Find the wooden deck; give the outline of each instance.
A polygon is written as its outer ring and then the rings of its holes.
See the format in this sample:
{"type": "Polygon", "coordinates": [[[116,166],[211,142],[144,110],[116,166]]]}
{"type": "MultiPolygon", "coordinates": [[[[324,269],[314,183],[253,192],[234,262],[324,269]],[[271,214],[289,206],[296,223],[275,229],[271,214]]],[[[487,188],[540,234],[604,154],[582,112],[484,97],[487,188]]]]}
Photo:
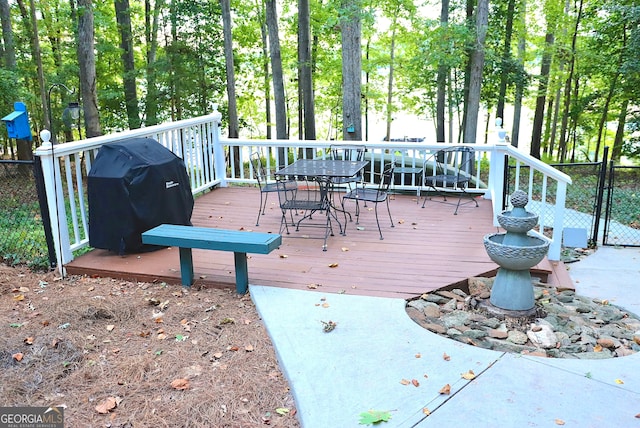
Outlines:
{"type": "MultiPolygon", "coordinates": [[[[411,298],[432,290],[463,283],[471,276],[492,276],[498,266],[488,258],[483,243],[483,235],[498,231],[492,224],[490,201],[479,198],[479,208],[471,204],[461,206],[458,215],[453,216],[454,206],[429,201],[423,210],[414,195],[393,195],[390,204],[395,227],[390,227],[385,207],[378,206],[384,239],[380,241],[372,208],[361,213],[360,229],[356,229],[355,221],[348,224],[346,236],[340,235],[334,225],[336,235],[328,238],[328,251],[322,252],[323,229],[303,228],[296,232],[290,227],[291,235],[283,234],[283,245],[269,255],[249,255],[249,279],[251,284],[360,295],[411,298]]],[[[266,214],[260,217],[260,226],[255,226],[259,200],[258,189],[253,187],[217,188],[197,199],[191,221],[195,226],[278,233],[281,213],[277,205],[277,194],[270,194],[266,214]]],[[[121,256],[106,250],[94,250],[76,259],[66,266],[68,273],[110,277],[139,281],[162,281],[174,284],[180,284],[178,248],[167,248],[159,251],[121,256]]],[[[215,251],[193,250],[196,286],[234,287],[234,268],[233,253],[215,251]]],[[[536,275],[552,284],[573,288],[573,283],[562,263],[551,263],[545,259],[535,270],[536,275]]]]}

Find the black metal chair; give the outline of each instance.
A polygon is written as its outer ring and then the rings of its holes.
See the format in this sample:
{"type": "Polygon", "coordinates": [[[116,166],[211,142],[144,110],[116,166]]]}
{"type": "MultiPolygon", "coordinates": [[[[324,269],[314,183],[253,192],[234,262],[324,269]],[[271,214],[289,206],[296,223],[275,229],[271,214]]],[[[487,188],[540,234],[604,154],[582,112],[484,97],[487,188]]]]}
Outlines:
{"type": "MultiPolygon", "coordinates": [[[[347,144],[343,145],[330,145],[331,158],[335,160],[341,160],[360,161],[364,160],[366,148],[364,145],[352,145],[347,144]]],[[[342,186],[346,185],[350,189],[353,184],[362,182],[363,178],[362,171],[360,173],[352,177],[334,177],[332,180],[334,186],[342,186]]]]}
{"type": "MultiPolygon", "coordinates": [[[[259,226],[259,219],[261,214],[264,215],[266,207],[268,195],[270,193],[274,193],[278,191],[277,182],[267,182],[268,176],[263,160],[263,158],[259,152],[253,152],[250,157],[254,178],[257,182],[260,192],[260,203],[257,220],[256,221],[256,226],[259,226]]],[[[292,180],[287,180],[288,186],[295,190],[296,182],[292,180]]]]}
{"type": "MultiPolygon", "coordinates": [[[[477,208],[478,204],[475,195],[471,194],[466,191],[474,173],[475,163],[475,152],[472,147],[464,146],[457,146],[444,149],[438,151],[425,161],[423,171],[423,185],[430,188],[437,194],[443,196],[443,201],[436,201],[443,203],[449,203],[457,206],[453,215],[457,215],[463,197],[471,200],[461,205],[473,202],[477,208]],[[457,203],[447,202],[447,194],[453,191],[458,193],[458,198],[457,203]]],[[[425,194],[422,208],[425,208],[427,197],[432,198],[425,194]]]]}
{"type": "Polygon", "coordinates": [[[346,225],[347,221],[344,206],[345,200],[354,200],[356,204],[356,224],[359,224],[360,209],[359,202],[362,201],[366,204],[368,202],[375,204],[375,212],[377,225],[380,235],[380,240],[384,239],[381,230],[378,214],[378,204],[386,202],[387,209],[392,227],[394,226],[389,206],[389,189],[390,185],[393,180],[394,168],[393,163],[385,166],[384,170],[381,174],[380,181],[377,188],[368,188],[363,185],[352,190],[345,194],[342,198],[342,209],[345,214],[345,223],[344,234],[346,234],[346,225]]]}
{"type": "MultiPolygon", "coordinates": [[[[300,182],[295,186],[291,186],[289,181],[276,181],[279,200],[279,205],[282,212],[279,234],[285,229],[287,234],[290,234],[287,218],[287,211],[292,219],[291,226],[295,225],[297,231],[299,231],[302,221],[309,220],[303,227],[316,227],[325,229],[323,251],[327,251],[327,238],[329,235],[334,236],[331,219],[332,215],[329,194],[332,183],[329,179],[317,177],[313,178],[299,177],[300,182]],[[324,213],[326,218],[323,222],[313,223],[313,215],[319,212],[324,213]],[[294,212],[295,214],[304,213],[303,217],[294,222],[293,217],[294,212]]],[[[342,227],[340,224],[340,231],[342,234],[342,227]]]]}

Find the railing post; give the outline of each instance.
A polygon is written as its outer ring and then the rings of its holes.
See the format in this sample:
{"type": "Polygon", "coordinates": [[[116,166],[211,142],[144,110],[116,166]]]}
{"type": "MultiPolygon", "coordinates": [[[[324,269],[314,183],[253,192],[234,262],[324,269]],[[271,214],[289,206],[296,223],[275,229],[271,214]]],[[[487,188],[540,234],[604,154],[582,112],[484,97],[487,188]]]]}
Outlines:
{"type": "Polygon", "coordinates": [[[220,128],[222,114],[217,111],[217,104],[214,108],[215,110],[213,114],[215,115],[214,119],[213,142],[214,166],[216,178],[220,179],[220,187],[227,187],[227,179],[225,157],[225,152],[221,141],[220,128]]]}
{"type": "Polygon", "coordinates": [[[489,180],[487,192],[485,194],[485,198],[491,199],[493,207],[493,221],[495,227],[499,226],[497,216],[502,210],[504,202],[503,187],[504,189],[504,179],[505,161],[506,157],[502,150],[496,144],[490,152],[490,161],[489,180]]]}
{"type": "Polygon", "coordinates": [[[50,141],[51,132],[47,130],[43,130],[40,134],[43,144],[36,150],[40,151],[42,170],[47,198],[47,202],[56,256],[57,268],[61,275],[65,275],[64,265],[72,260],[73,256],[70,247],[69,231],[66,221],[66,210],[64,196],[62,186],[59,186],[56,180],[61,176],[60,165],[54,154],[54,146],[50,141]]]}
{"type": "MultiPolygon", "coordinates": [[[[557,187],[553,228],[553,237],[548,252],[548,259],[554,261],[560,261],[563,228],[566,199],[567,183],[563,181],[557,181],[557,187]]],[[[541,234],[545,231],[541,230],[541,234]]]]}

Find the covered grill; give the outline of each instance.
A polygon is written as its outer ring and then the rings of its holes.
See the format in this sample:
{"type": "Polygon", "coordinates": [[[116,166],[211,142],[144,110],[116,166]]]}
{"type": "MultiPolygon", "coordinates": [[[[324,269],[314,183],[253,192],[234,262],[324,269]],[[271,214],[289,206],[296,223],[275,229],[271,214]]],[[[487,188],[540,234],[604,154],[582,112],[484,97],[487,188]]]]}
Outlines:
{"type": "Polygon", "coordinates": [[[194,202],[184,162],[177,156],[153,139],[145,138],[135,138],[117,143],[106,144],[101,147],[91,167],[88,178],[89,232],[89,244],[93,247],[114,251],[120,254],[146,251],[155,248],[142,244],[141,234],[147,230],[161,224],[191,225],[191,216],[194,202]]]}

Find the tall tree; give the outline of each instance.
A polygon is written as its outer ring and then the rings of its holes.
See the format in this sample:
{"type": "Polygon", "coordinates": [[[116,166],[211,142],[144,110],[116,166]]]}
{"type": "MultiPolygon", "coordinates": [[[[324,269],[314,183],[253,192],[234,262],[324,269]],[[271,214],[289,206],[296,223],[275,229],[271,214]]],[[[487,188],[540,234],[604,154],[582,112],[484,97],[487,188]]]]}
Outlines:
{"type": "Polygon", "coordinates": [[[145,100],[145,122],[147,126],[158,124],[158,98],[157,75],[157,69],[156,62],[158,47],[158,24],[160,12],[164,4],[164,0],[156,0],[152,8],[150,0],[145,0],[145,18],[146,64],[146,70],[147,90],[145,100]]]}
{"type": "MultiPolygon", "coordinates": [[[[23,0],[18,0],[18,4],[20,9],[23,21],[26,27],[30,42],[30,47],[32,58],[37,71],[37,81],[40,99],[43,107],[44,121],[44,125],[46,129],[51,130],[51,124],[49,118],[49,112],[47,98],[47,91],[45,85],[44,72],[42,62],[42,58],[39,38],[35,5],[33,0],[29,1],[29,10],[27,10],[23,0]]],[[[55,136],[52,132],[52,138],[55,143],[55,136]]]]}
{"type": "Polygon", "coordinates": [[[547,24],[547,32],[545,38],[545,47],[543,53],[541,65],[541,69],[538,81],[538,88],[536,100],[530,148],[530,155],[539,159],[540,155],[541,141],[548,82],[552,58],[552,47],[555,38],[553,31],[554,29],[552,24],[548,19],[547,24]]]}
{"type": "Polygon", "coordinates": [[[481,91],[483,70],[485,55],[485,41],[487,32],[488,14],[488,0],[479,0],[475,11],[476,17],[476,37],[474,47],[469,60],[470,66],[470,72],[468,96],[468,101],[465,107],[467,113],[465,116],[465,123],[463,139],[463,143],[475,143],[476,141],[478,120],[479,116],[480,96],[481,91]]]}
{"type": "Polygon", "coordinates": [[[569,74],[565,82],[564,103],[564,111],[562,117],[562,121],[559,145],[559,154],[560,162],[565,162],[567,151],[567,142],[568,138],[567,131],[568,122],[570,114],[572,85],[574,77],[575,64],[576,60],[576,46],[580,22],[582,17],[583,5],[583,0],[578,0],[579,2],[575,26],[572,38],[572,42],[570,54],[569,69],[569,74]]]}
{"type": "Polygon", "coordinates": [[[310,11],[309,0],[298,0],[298,58],[300,94],[302,98],[304,129],[304,138],[308,140],[316,140],[315,112],[315,99],[313,86],[312,73],[311,40],[310,11]]]}
{"type": "Polygon", "coordinates": [[[505,101],[509,77],[512,68],[511,63],[512,61],[511,48],[515,10],[515,6],[516,0],[508,0],[504,40],[501,64],[501,69],[499,89],[496,111],[496,117],[504,119],[504,113],[505,101]]]}
{"type": "MultiPolygon", "coordinates": [[[[436,114],[436,142],[445,142],[445,116],[446,94],[447,77],[449,73],[449,68],[442,57],[439,61],[437,75],[437,91],[436,114]]],[[[440,22],[440,26],[445,29],[448,26],[449,16],[449,0],[441,0],[440,22]]]]}
{"type": "MultiPolygon", "coordinates": [[[[266,22],[268,30],[269,39],[270,55],[274,93],[276,124],[276,139],[288,139],[287,126],[287,121],[284,82],[280,45],[276,4],[275,0],[266,0],[266,22]]],[[[278,161],[280,165],[285,165],[285,152],[284,148],[278,148],[278,161]]]]}
{"type": "Polygon", "coordinates": [[[362,59],[361,46],[361,20],[360,16],[361,10],[360,0],[342,0],[340,24],[342,52],[342,71],[343,105],[342,114],[343,140],[362,141],[361,84],[362,59]]]}
{"type": "MultiPolygon", "coordinates": [[[[231,28],[232,24],[231,19],[230,0],[220,0],[222,14],[224,41],[224,45],[226,72],[226,82],[228,105],[228,138],[238,138],[239,134],[239,129],[235,88],[236,84],[235,79],[235,67],[234,62],[232,33],[231,28]]],[[[233,151],[235,174],[239,174],[241,169],[240,154],[240,146],[234,146],[233,151]]]]}
{"type": "Polygon", "coordinates": [[[89,138],[101,135],[101,130],[99,114],[96,81],[96,63],[94,49],[94,22],[93,5],[92,0],[78,0],[78,32],[77,53],[79,68],[79,76],[82,99],[86,136],[89,138]]]}
{"type": "Polygon", "coordinates": [[[13,32],[11,24],[10,8],[7,0],[0,0],[0,21],[2,28],[2,34],[4,51],[3,60],[5,68],[9,70],[15,70],[16,66],[16,60],[15,47],[13,37],[13,32]]]}
{"type": "Polygon", "coordinates": [[[123,77],[125,100],[129,129],[136,129],[140,127],[141,123],[138,104],[136,78],[136,72],[134,60],[133,44],[131,20],[131,12],[129,0],[114,0],[115,10],[120,37],[121,58],[123,67],[123,77]]]}

